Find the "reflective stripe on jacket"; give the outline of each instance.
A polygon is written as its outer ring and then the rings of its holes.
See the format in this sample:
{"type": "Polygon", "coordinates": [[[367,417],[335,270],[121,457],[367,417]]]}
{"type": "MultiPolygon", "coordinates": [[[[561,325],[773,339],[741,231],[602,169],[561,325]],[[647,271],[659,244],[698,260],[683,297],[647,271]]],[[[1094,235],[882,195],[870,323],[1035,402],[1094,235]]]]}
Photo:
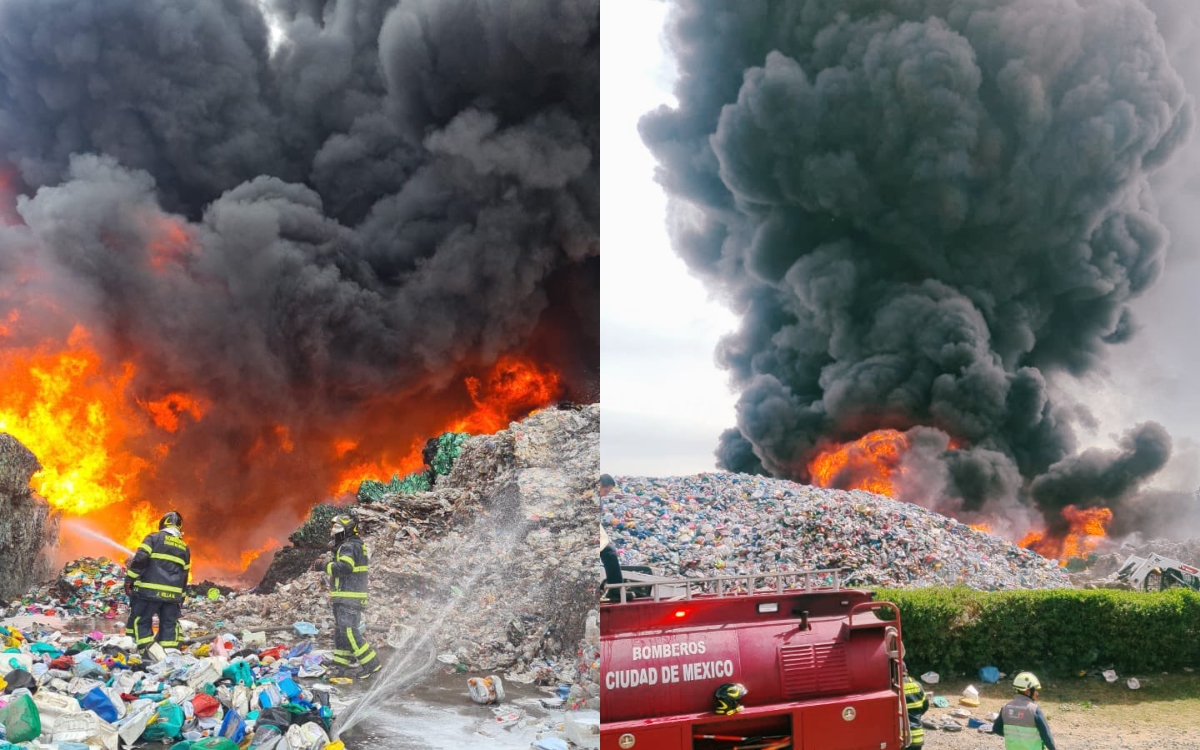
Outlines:
{"type": "Polygon", "coordinates": [[[148,535],[139,546],[127,569],[127,580],[132,580],[134,597],[163,601],[181,601],[190,576],[190,549],[180,536],[162,530],[148,535]]]}
{"type": "Polygon", "coordinates": [[[1043,750],[1044,744],[1035,721],[1038,705],[1028,696],[1019,694],[1002,708],[1001,713],[1006,750],[1043,750]]]}
{"type": "Polygon", "coordinates": [[[344,601],[365,601],[367,597],[368,569],[368,551],[361,537],[352,536],[340,545],[334,553],[334,557],[326,566],[326,574],[331,578],[330,593],[331,598],[344,601]]]}
{"type": "Polygon", "coordinates": [[[904,689],[910,732],[910,746],[922,745],[924,741],[924,728],[921,723],[921,718],[928,708],[928,698],[919,684],[910,677],[905,676],[904,689]]]}

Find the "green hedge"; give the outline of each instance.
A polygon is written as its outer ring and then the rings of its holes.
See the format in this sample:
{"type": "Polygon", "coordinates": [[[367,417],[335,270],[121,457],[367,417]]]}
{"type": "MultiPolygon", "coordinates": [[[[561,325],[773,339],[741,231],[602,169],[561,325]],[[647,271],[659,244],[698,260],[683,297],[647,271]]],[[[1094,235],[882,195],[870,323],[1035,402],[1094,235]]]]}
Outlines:
{"type": "Polygon", "coordinates": [[[878,589],[875,599],[893,602],[900,608],[908,668],[921,672],[932,670],[944,674],[974,674],[981,666],[993,665],[1010,674],[1026,669],[1063,676],[1110,665],[1123,672],[1175,671],[1200,665],[1200,593],[1179,589],[1155,593],[1114,590],[1051,590],[984,592],[962,588],[878,589]]]}

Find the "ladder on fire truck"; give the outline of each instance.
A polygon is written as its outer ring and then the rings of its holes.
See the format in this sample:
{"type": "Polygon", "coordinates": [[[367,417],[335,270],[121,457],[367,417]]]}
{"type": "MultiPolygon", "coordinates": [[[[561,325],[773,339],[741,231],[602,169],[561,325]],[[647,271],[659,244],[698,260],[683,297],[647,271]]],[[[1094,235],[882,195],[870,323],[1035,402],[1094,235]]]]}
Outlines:
{"type": "Polygon", "coordinates": [[[618,604],[647,599],[658,602],[683,601],[691,600],[694,594],[710,594],[721,597],[769,593],[835,591],[842,590],[842,569],[813,569],[805,570],[744,574],[698,578],[694,577],[669,578],[633,571],[623,570],[624,584],[606,584],[606,590],[619,592],[618,604]]]}

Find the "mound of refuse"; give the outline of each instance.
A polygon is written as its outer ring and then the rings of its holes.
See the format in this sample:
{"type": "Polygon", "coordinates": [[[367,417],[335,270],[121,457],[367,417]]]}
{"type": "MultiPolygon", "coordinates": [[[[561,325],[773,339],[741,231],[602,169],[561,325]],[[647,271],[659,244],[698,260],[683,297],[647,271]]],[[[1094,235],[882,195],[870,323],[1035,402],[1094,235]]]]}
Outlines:
{"type": "MultiPolygon", "coordinates": [[[[506,679],[545,684],[574,683],[572,702],[585,705],[598,698],[598,641],[590,646],[586,626],[589,612],[596,610],[601,573],[597,551],[598,497],[594,491],[599,464],[599,406],[542,410],[496,434],[462,438],[449,473],[437,474],[429,491],[386,492],[353,507],[370,554],[369,600],[364,621],[367,639],[392,645],[399,651],[430,651],[451,669],[477,671],[507,670],[506,679]]],[[[322,575],[309,568],[287,581],[275,581],[271,593],[252,593],[195,605],[186,615],[207,622],[221,621],[234,630],[287,625],[298,620],[310,621],[329,634],[333,624],[322,575]]],[[[312,561],[327,538],[328,524],[319,519],[330,507],[318,506],[312,522],[292,536],[312,561]]]]}
{"type": "Polygon", "coordinates": [[[731,473],[706,473],[680,477],[617,477],[617,489],[605,499],[601,520],[616,546],[622,563],[649,565],[660,575],[701,577],[785,570],[842,568],[848,571],[847,584],[858,586],[914,587],[965,585],[979,590],[1069,588],[1072,582],[1057,564],[1031,551],[917,505],[866,492],[824,489],[766,477],[731,473]]]}
{"type": "Polygon", "coordinates": [[[9,434],[0,433],[0,599],[6,600],[23,592],[32,585],[46,579],[52,570],[51,552],[58,538],[58,515],[52,512],[47,502],[32,491],[29,482],[34,473],[41,469],[41,465],[31,451],[9,434]]]}

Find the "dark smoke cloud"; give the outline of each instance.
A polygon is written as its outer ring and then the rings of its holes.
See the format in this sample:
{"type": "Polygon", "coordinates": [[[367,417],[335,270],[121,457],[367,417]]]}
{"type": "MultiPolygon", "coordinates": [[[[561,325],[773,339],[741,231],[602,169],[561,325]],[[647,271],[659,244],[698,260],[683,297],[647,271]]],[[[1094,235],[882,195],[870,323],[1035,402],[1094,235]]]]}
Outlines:
{"type": "Polygon", "coordinates": [[[6,308],[54,310],[30,336],[64,335],[71,322],[84,322],[107,354],[139,364],[138,391],[150,399],[180,388],[221,405],[179,438],[189,447],[167,459],[158,476],[190,476],[196,487],[163,486],[195,504],[221,505],[233,490],[275,505],[280,489],[264,473],[286,470],[311,482],[280,502],[301,510],[313,501],[321,461],[299,448],[273,468],[246,461],[254,446],[273,439],[270,421],[317,438],[365,432],[382,402],[409,430],[434,429],[431,418],[405,412],[505,353],[520,352],[556,366],[566,376],[569,398],[598,397],[599,159],[599,5],[595,0],[338,2],[279,0],[269,5],[284,35],[273,52],[267,20],[255,2],[152,0],[11,0],[0,5],[0,167],[14,172],[23,226],[0,229],[0,270],[7,282],[29,273],[0,298],[6,308]]]}
{"type": "Polygon", "coordinates": [[[1163,267],[1169,234],[1159,220],[1147,179],[1188,139],[1193,122],[1191,99],[1169,60],[1153,14],[1136,0],[933,0],[730,4],[677,1],[667,32],[681,70],[677,108],[663,107],[642,119],[641,134],[660,162],[659,179],[674,198],[674,242],[683,259],[742,315],[741,329],[722,342],[717,356],[739,390],[738,429],[721,435],[720,466],[807,479],[807,461],[828,441],[843,441],[880,427],[929,429],[957,442],[959,450],[932,450],[928,438],[909,433],[924,457],[933,456],[948,499],[965,511],[998,510],[1022,497],[1054,517],[1063,503],[1117,502],[1159,469],[1169,453],[1169,439],[1157,424],[1138,428],[1117,453],[1075,453],[1078,409],[1052,401],[1051,377],[1089,372],[1138,329],[1128,303],[1151,286],[1163,267]]]}

